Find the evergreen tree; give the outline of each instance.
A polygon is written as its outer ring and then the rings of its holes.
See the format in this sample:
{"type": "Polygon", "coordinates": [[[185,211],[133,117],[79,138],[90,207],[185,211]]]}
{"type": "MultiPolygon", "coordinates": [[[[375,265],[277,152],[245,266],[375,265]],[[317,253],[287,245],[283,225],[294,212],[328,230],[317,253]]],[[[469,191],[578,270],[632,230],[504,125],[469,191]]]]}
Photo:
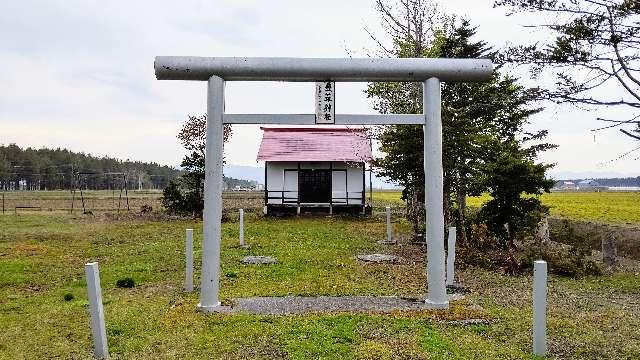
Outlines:
{"type": "Polygon", "coordinates": [[[521,149],[519,142],[510,141],[500,145],[500,149],[491,153],[488,160],[481,165],[480,175],[477,180],[478,188],[487,192],[492,196],[490,200],[481,207],[480,218],[487,226],[491,233],[499,239],[498,245],[505,249],[514,249],[514,240],[520,240],[533,230],[540,220],[542,214],[546,214],[548,210],[537,197],[531,196],[549,192],[555,181],[546,178],[545,173],[550,165],[536,164],[529,151],[521,149]]]}
{"type": "MultiPolygon", "coordinates": [[[[454,212],[458,215],[458,224],[463,230],[465,222],[466,197],[470,192],[477,193],[488,190],[489,183],[477,181],[489,169],[485,164],[494,160],[497,152],[514,150],[501,144],[514,143],[521,147],[524,141],[531,140],[540,141],[547,135],[545,131],[526,135],[523,130],[529,116],[541,110],[529,106],[537,96],[537,89],[524,89],[513,78],[502,76],[496,71],[489,82],[481,83],[446,83],[442,85],[442,95],[444,199],[445,223],[452,223],[454,212]]],[[[417,5],[403,8],[399,15],[395,14],[381,2],[377,3],[383,17],[394,17],[390,22],[395,24],[408,24],[403,32],[400,25],[390,32],[394,46],[385,49],[391,57],[425,57],[484,58],[494,56],[484,41],[472,42],[476,30],[465,20],[457,24],[452,18],[440,17],[439,23],[430,23],[428,27],[424,22],[434,18],[420,19],[421,14],[433,14],[436,9],[418,10],[422,3],[416,0],[417,5]],[[424,33],[424,29],[435,29],[430,33],[424,33]]],[[[417,233],[421,233],[424,224],[423,126],[405,126],[395,125],[383,127],[376,135],[386,156],[375,160],[379,173],[404,186],[403,197],[407,202],[408,217],[417,233]]],[[[422,113],[422,93],[421,84],[411,83],[373,83],[368,86],[367,94],[374,99],[376,109],[383,113],[422,113]]],[[[517,158],[525,154],[534,155],[553,146],[544,143],[512,153],[517,158]]],[[[460,240],[464,244],[466,236],[465,231],[460,231],[460,240]]]]}

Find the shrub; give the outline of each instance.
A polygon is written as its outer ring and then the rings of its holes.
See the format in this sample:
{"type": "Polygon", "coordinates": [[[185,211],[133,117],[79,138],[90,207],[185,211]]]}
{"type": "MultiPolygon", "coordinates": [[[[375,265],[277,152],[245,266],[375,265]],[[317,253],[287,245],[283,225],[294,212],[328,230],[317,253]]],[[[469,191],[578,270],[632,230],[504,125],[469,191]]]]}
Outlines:
{"type": "Polygon", "coordinates": [[[535,245],[526,249],[522,257],[522,267],[524,271],[533,268],[534,261],[539,260],[545,260],[548,265],[549,272],[556,275],[574,278],[578,278],[586,276],[598,276],[602,274],[600,266],[594,261],[589,258],[591,251],[587,248],[579,246],[565,247],[556,247],[535,245]]]}
{"type": "Polygon", "coordinates": [[[521,242],[512,248],[505,249],[495,237],[491,234],[484,224],[471,225],[471,240],[469,246],[462,247],[458,250],[457,255],[461,264],[479,267],[490,270],[500,270],[509,274],[518,274],[531,271],[535,260],[547,260],[549,272],[556,275],[577,278],[588,276],[597,276],[603,274],[600,266],[594,261],[590,259],[591,252],[585,239],[573,239],[576,245],[572,247],[548,244],[540,244],[534,241],[521,242]]]}
{"type": "Polygon", "coordinates": [[[64,300],[66,301],[70,301],[74,299],[74,295],[71,293],[65,293],[64,296],[64,300]]]}
{"type": "Polygon", "coordinates": [[[117,280],[116,285],[116,287],[121,288],[131,288],[135,286],[135,282],[131,277],[128,277],[124,278],[117,280]]]}
{"type": "Polygon", "coordinates": [[[198,217],[202,215],[203,204],[203,200],[198,191],[194,191],[189,187],[192,187],[187,178],[181,178],[171,180],[168,185],[163,191],[163,196],[161,201],[164,208],[171,213],[180,214],[190,214],[198,217]]]}

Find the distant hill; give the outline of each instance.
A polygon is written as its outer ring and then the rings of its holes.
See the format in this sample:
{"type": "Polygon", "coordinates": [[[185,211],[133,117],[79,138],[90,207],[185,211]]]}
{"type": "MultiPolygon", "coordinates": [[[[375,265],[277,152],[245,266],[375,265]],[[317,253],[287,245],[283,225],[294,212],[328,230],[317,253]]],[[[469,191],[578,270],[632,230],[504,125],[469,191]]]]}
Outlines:
{"type": "Polygon", "coordinates": [[[558,169],[553,168],[549,172],[548,176],[555,180],[580,179],[603,179],[626,178],[631,178],[636,177],[640,175],[638,172],[633,172],[623,173],[611,171],[585,171],[579,172],[565,171],[561,171],[558,169]]]}
{"type": "Polygon", "coordinates": [[[226,189],[244,188],[245,189],[254,189],[259,182],[251,180],[240,179],[224,176],[223,180],[226,189]]]}
{"type": "Polygon", "coordinates": [[[611,187],[640,187],[640,176],[636,177],[616,178],[598,178],[578,179],[574,179],[560,180],[563,181],[571,181],[577,184],[579,182],[583,180],[594,180],[602,186],[611,187]]]}
{"type": "Polygon", "coordinates": [[[225,176],[228,177],[253,181],[260,184],[264,184],[264,167],[250,166],[233,165],[229,165],[225,164],[223,170],[225,176]]]}

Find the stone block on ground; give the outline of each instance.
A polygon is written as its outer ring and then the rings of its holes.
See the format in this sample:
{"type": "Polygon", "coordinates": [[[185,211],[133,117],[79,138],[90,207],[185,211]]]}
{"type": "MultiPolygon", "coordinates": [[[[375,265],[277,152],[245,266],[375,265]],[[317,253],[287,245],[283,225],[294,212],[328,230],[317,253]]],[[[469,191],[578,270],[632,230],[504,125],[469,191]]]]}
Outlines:
{"type": "Polygon", "coordinates": [[[548,244],[550,240],[550,237],[549,222],[547,217],[544,217],[540,222],[537,227],[536,232],[536,239],[538,243],[543,244],[548,244]]]}
{"type": "Polygon", "coordinates": [[[398,262],[401,258],[397,256],[393,255],[385,254],[366,254],[362,255],[358,255],[357,258],[358,260],[366,262],[381,263],[391,263],[398,262]]]}
{"type": "Polygon", "coordinates": [[[389,241],[385,239],[383,240],[378,241],[378,244],[385,245],[393,245],[397,244],[397,241],[394,240],[390,241],[389,241]]]}
{"type": "Polygon", "coordinates": [[[617,244],[616,237],[613,231],[608,231],[602,240],[602,252],[603,262],[608,272],[615,272],[618,266],[617,248],[617,244]]]}
{"type": "Polygon", "coordinates": [[[245,264],[272,264],[277,263],[277,259],[273,257],[267,256],[247,256],[243,258],[242,258],[241,262],[245,264]]]}
{"type": "Polygon", "coordinates": [[[462,285],[462,284],[456,282],[455,281],[453,285],[447,285],[446,287],[447,293],[452,294],[466,294],[470,292],[470,290],[462,285]]]}

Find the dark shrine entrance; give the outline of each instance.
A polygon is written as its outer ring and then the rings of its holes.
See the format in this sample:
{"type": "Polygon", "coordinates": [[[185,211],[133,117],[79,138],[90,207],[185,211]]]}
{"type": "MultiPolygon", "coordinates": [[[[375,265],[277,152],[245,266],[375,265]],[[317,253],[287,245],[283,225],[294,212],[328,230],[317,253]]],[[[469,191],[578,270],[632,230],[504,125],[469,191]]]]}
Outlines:
{"type": "Polygon", "coordinates": [[[325,169],[313,169],[311,170],[301,169],[298,174],[299,188],[299,194],[300,202],[307,203],[331,203],[331,170],[325,169]]]}

